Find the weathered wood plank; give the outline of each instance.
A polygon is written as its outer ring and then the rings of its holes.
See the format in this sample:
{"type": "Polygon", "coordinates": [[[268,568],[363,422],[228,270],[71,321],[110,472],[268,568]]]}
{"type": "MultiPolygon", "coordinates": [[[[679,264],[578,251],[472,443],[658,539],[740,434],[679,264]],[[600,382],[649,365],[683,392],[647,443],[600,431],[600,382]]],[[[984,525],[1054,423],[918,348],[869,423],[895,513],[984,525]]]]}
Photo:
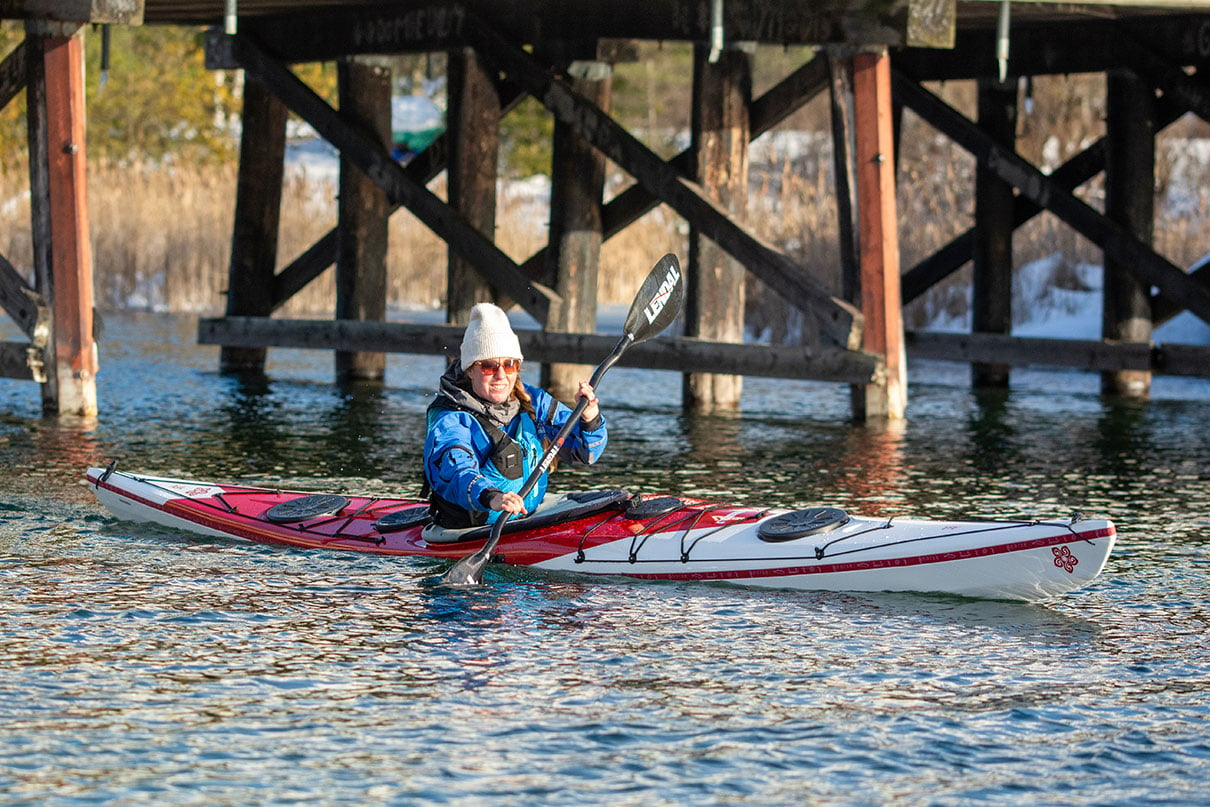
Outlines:
{"type": "Polygon", "coordinates": [[[0,0],[0,19],[23,19],[102,24],[117,24],[140,25],[143,20],[145,0],[0,0]]]}
{"type": "MultiPolygon", "coordinates": [[[[708,370],[741,375],[818,380],[857,384],[873,383],[882,376],[881,362],[869,353],[828,348],[719,343],[685,338],[657,338],[629,348],[618,363],[624,366],[680,372],[708,370]]],[[[459,326],[391,322],[385,323],[232,317],[201,319],[198,325],[199,344],[329,350],[338,349],[455,356],[465,331],[459,326]]],[[[517,332],[527,362],[563,361],[586,364],[597,362],[615,347],[618,335],[557,333],[522,329],[517,332]]]]}
{"type": "Polygon", "coordinates": [[[856,214],[857,206],[854,143],[854,102],[852,80],[852,56],[835,49],[827,55],[833,162],[842,284],[842,298],[856,304],[860,298],[860,269],[856,214]]]}
{"type": "MultiPolygon", "coordinates": [[[[975,177],[975,232],[972,283],[972,332],[1011,334],[1012,318],[1012,297],[1014,192],[1012,186],[980,164],[975,177]]],[[[977,81],[977,105],[978,125],[1000,146],[1014,151],[1017,120],[1017,84],[1015,79],[1003,83],[991,78],[977,81]]],[[[977,387],[1007,387],[1009,383],[1008,367],[1000,363],[976,363],[972,368],[972,384],[977,387]]]]}
{"type": "MultiPolygon", "coordinates": [[[[552,284],[565,303],[559,316],[547,322],[547,331],[594,332],[597,326],[598,284],[602,238],[602,212],[606,167],[604,157],[564,124],[556,123],[553,134],[549,228],[549,258],[541,278],[552,284]]],[[[574,88],[602,109],[609,109],[612,86],[612,66],[601,62],[588,62],[578,75],[570,76],[574,88]]],[[[592,373],[592,367],[555,361],[544,366],[543,387],[562,400],[573,400],[579,381],[592,373]]]]}
{"type": "Polygon", "coordinates": [[[1210,348],[1204,346],[1177,344],[1164,344],[1154,348],[1151,372],[1158,374],[1200,377],[1210,377],[1210,348]]]}
{"type": "MultiPolygon", "coordinates": [[[[501,114],[501,102],[493,73],[470,48],[458,48],[447,53],[447,94],[448,100],[446,137],[448,145],[447,174],[447,195],[450,206],[485,238],[492,241],[496,229],[498,162],[500,147],[499,125],[501,114]]],[[[463,324],[468,322],[471,309],[476,303],[490,301],[507,307],[508,303],[468,261],[460,257],[455,245],[448,244],[446,296],[447,322],[463,324]]]]}
{"type": "Polygon", "coordinates": [[[896,94],[921,117],[972,154],[980,163],[1010,183],[1031,200],[1049,210],[1131,270],[1140,281],[1157,288],[1167,297],[1179,301],[1205,321],[1210,322],[1210,290],[1144,244],[1124,227],[1112,221],[1072,194],[1067,192],[1011,150],[997,144],[970,121],[939,98],[900,73],[893,71],[896,94]]]}
{"type": "Polygon", "coordinates": [[[240,35],[231,37],[232,53],[244,68],[268,85],[285,104],[344,154],[386,191],[392,202],[406,207],[426,225],[456,249],[493,283],[538,321],[545,322],[551,307],[562,304],[560,298],[549,289],[525,277],[512,259],[422,184],[416,181],[382,148],[344,121],[337,112],[286,68],[269,57],[252,42],[240,35]]]}
{"type": "Polygon", "coordinates": [[[1170,343],[1162,344],[1113,342],[1109,340],[1077,340],[1015,337],[996,334],[969,334],[922,332],[907,332],[908,356],[914,360],[937,360],[969,363],[994,360],[1020,367],[1035,366],[1068,368],[1092,372],[1147,371],[1156,374],[1210,378],[1210,347],[1170,343]]]}
{"type": "MultiPolygon", "coordinates": [[[[465,15],[476,14],[504,36],[517,41],[571,41],[587,34],[600,39],[628,39],[708,42],[711,22],[707,3],[681,1],[652,3],[648,0],[563,0],[536,4],[530,0],[465,0],[461,3],[435,6],[412,3],[351,4],[337,9],[298,8],[287,14],[241,18],[241,30],[262,42],[270,54],[287,62],[324,61],[355,54],[438,51],[466,44],[461,28],[465,15]]],[[[727,0],[723,5],[723,23],[728,42],[761,42],[779,45],[832,43],[936,46],[936,35],[919,15],[909,22],[909,6],[929,8],[935,17],[953,14],[953,0],[917,0],[889,3],[882,0],[727,0]]],[[[156,8],[157,16],[169,11],[156,8]]]]}
{"type": "MultiPolygon", "coordinates": [[[[1153,294],[1150,296],[1153,328],[1165,323],[1184,311],[1184,306],[1161,295],[1153,294]]],[[[1210,256],[1208,256],[1190,268],[1189,275],[1210,290],[1210,256]]]]}
{"type": "Polygon", "coordinates": [[[26,80],[26,65],[25,42],[21,41],[0,63],[0,109],[4,108],[20,92],[25,88],[26,80]]]}
{"type": "Polygon", "coordinates": [[[930,359],[970,363],[995,362],[1019,367],[1030,366],[1064,367],[1093,372],[1128,370],[1147,370],[1153,366],[1151,344],[1133,343],[1115,343],[1104,341],[1014,337],[1006,334],[909,332],[907,336],[908,354],[912,359],[930,359]]]}
{"type": "Polygon", "coordinates": [[[272,310],[276,311],[314,279],[318,277],[337,260],[339,247],[339,228],[333,228],[274,276],[272,286],[272,310]]]}
{"type": "MultiPolygon", "coordinates": [[[[1013,19],[1008,66],[1008,76],[1095,73],[1133,65],[1137,62],[1130,50],[1118,43],[1123,37],[1163,54],[1167,60],[1180,65],[1205,64],[1205,42],[1210,33],[1210,19],[1203,13],[1184,14],[1144,14],[1130,19],[1028,22],[1013,19]]],[[[996,34],[993,26],[964,28],[952,48],[907,48],[896,52],[895,65],[923,81],[975,79],[987,75],[996,58],[996,34]]]]}
{"type": "Polygon", "coordinates": [[[0,255],[0,304],[27,337],[34,339],[40,337],[44,342],[47,337],[50,312],[43,299],[25,280],[7,259],[0,255]]]}
{"type": "MultiPolygon", "coordinates": [[[[348,155],[342,153],[340,164],[338,216],[339,245],[336,278],[335,316],[339,319],[362,321],[383,321],[386,316],[387,281],[388,223],[391,207],[383,190],[358,168],[348,155]]],[[[356,59],[343,59],[338,64],[338,91],[342,117],[384,151],[390,147],[392,74],[389,67],[356,59]]],[[[336,378],[340,381],[381,381],[385,372],[385,356],[379,352],[337,351],[335,357],[336,378]]]]}
{"type": "Polygon", "coordinates": [[[51,307],[53,311],[53,367],[47,367],[47,373],[58,373],[57,400],[53,403],[44,397],[44,406],[57,414],[71,414],[89,417],[97,415],[96,375],[98,368],[97,352],[94,340],[93,265],[89,231],[85,145],[86,144],[83,31],[68,36],[44,38],[47,120],[48,154],[53,278],[51,307]]]}
{"type": "MultiPolygon", "coordinates": [[[[751,56],[740,50],[723,50],[711,63],[708,45],[699,44],[694,47],[694,69],[692,95],[692,148],[696,156],[695,176],[708,196],[730,214],[743,222],[747,203],[749,126],[748,117],[751,89],[751,56]]],[[[744,341],[745,268],[701,232],[691,226],[686,277],[684,332],[686,336],[736,343],[744,341]]],[[[715,373],[687,373],[682,387],[685,407],[698,412],[738,410],[742,393],[742,377],[715,373]]]]}
{"type": "Polygon", "coordinates": [[[896,420],[903,418],[907,401],[907,381],[900,288],[900,260],[894,172],[894,147],[889,54],[882,51],[859,51],[853,56],[854,134],[855,177],[857,182],[861,311],[865,325],[863,348],[882,359],[887,372],[881,383],[853,391],[854,416],[862,420],[874,417],[896,420]]]}
{"type": "MultiPolygon", "coordinates": [[[[1156,134],[1155,91],[1149,84],[1130,71],[1114,71],[1107,76],[1107,135],[1109,146],[1106,176],[1105,215],[1123,226],[1142,242],[1153,243],[1156,134]]],[[[1105,256],[1101,337],[1115,341],[1150,342],[1152,333],[1152,314],[1148,289],[1114,258],[1105,256]]],[[[1119,371],[1102,375],[1102,392],[1109,395],[1145,397],[1149,394],[1151,379],[1149,372],[1119,371]]]]}
{"type": "Polygon", "coordinates": [[[476,50],[547,107],[557,119],[565,122],[662,200],[737,259],[787,301],[818,318],[821,332],[839,345],[852,348],[860,345],[861,313],[850,304],[838,298],[793,261],[730,220],[725,210],[708,198],[700,186],[684,178],[615,121],[568,88],[528,54],[500,36],[482,21],[468,14],[466,31],[476,50]]]}
{"type": "MultiPolygon", "coordinates": [[[[272,95],[268,87],[254,77],[248,77],[244,84],[240,153],[225,311],[227,315],[266,316],[273,310],[273,285],[279,238],[280,208],[283,184],[287,113],[285,106],[272,95]]],[[[266,356],[264,351],[251,351],[229,348],[220,353],[220,372],[263,372],[266,356]]]]}

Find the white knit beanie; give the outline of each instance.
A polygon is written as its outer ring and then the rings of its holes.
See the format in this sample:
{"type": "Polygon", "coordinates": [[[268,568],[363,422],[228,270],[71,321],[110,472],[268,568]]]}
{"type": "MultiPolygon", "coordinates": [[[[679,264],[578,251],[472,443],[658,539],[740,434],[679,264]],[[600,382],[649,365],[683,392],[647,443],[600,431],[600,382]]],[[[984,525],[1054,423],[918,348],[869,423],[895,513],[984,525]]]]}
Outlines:
{"type": "Polygon", "coordinates": [[[465,369],[471,366],[475,361],[494,358],[512,358],[523,359],[518,338],[511,328],[507,315],[502,309],[492,303],[478,303],[471,309],[469,322],[461,346],[461,367],[465,369]]]}

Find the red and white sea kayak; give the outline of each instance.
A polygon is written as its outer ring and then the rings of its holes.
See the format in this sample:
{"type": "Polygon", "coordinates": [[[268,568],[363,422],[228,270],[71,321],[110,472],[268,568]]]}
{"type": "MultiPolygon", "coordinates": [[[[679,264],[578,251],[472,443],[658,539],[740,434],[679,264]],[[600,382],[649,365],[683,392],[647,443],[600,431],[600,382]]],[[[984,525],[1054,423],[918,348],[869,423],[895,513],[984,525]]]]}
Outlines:
{"type": "MultiPolygon", "coordinates": [[[[508,522],[495,561],[547,570],[643,579],[710,581],[801,590],[939,592],[972,597],[1037,601],[1088,585],[1103,568],[1115,541],[1115,527],[1107,520],[1075,517],[1046,521],[973,521],[949,522],[852,516],[837,508],[819,507],[792,511],[707,502],[684,497],[639,497],[615,489],[551,497],[534,515],[508,522]]],[[[489,530],[446,531],[429,524],[425,501],[281,490],[156,477],[118,471],[111,468],[89,468],[86,478],[102,504],[121,520],[155,523],[190,533],[288,546],[457,559],[481,547],[489,530]]]]}

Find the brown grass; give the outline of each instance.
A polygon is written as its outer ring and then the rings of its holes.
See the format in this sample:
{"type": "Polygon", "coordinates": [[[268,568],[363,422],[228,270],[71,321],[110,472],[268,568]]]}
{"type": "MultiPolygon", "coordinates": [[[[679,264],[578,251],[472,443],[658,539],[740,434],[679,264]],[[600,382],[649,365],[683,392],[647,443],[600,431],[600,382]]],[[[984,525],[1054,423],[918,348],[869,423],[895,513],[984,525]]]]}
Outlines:
{"type": "MultiPolygon", "coordinates": [[[[223,312],[236,177],[234,166],[142,170],[124,166],[100,165],[90,168],[89,191],[97,305],[103,309],[146,307],[176,312],[219,313],[223,312]]],[[[753,168],[747,223],[758,236],[788,253],[829,289],[839,290],[839,254],[830,154],[823,150],[806,158],[753,168]]],[[[971,225],[974,161],[957,147],[909,119],[900,158],[898,199],[902,265],[905,271],[971,225]]],[[[602,302],[627,303],[655,259],[669,250],[685,257],[688,226],[666,207],[658,207],[602,247],[599,295],[602,302]]],[[[446,249],[440,240],[404,209],[391,218],[388,303],[396,308],[441,306],[445,288],[446,249]]],[[[1155,247],[1176,264],[1190,266],[1209,250],[1204,236],[1210,167],[1189,163],[1177,182],[1169,166],[1160,166],[1155,247]],[[1187,191],[1178,208],[1174,201],[1177,186],[1187,191]]],[[[284,266],[336,224],[334,190],[322,182],[288,181],[283,198],[278,264],[284,266]]],[[[1013,241],[1017,265],[1061,252],[1064,266],[1101,262],[1100,251],[1046,213],[1019,229],[1013,241]]],[[[31,263],[28,194],[23,170],[0,170],[0,253],[28,275],[31,263]]],[[[546,244],[546,210],[504,194],[499,202],[497,244],[519,262],[546,244]]],[[[754,280],[749,283],[748,327],[777,340],[802,328],[799,316],[754,280]]],[[[964,311],[969,265],[913,303],[906,312],[908,328],[920,326],[941,310],[964,311]]],[[[284,316],[327,315],[334,305],[333,271],[329,269],[282,310],[284,316]]],[[[1095,207],[1103,205],[1099,179],[1079,192],[1095,207]]]]}

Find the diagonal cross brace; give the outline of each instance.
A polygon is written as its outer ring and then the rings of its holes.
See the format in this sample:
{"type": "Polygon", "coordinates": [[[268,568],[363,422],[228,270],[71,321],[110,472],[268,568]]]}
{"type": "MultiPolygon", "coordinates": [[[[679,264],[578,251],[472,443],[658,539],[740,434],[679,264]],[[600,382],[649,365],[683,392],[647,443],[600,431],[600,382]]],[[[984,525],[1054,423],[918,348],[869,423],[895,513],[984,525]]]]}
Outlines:
{"type": "Polygon", "coordinates": [[[268,56],[252,41],[240,35],[231,36],[232,54],[242,67],[261,81],[292,111],[308,123],[383,190],[392,203],[406,207],[427,226],[444,239],[452,249],[469,262],[491,283],[516,302],[539,323],[545,324],[552,309],[563,304],[561,297],[548,288],[525,277],[515,262],[446,203],[409,175],[399,163],[392,159],[384,147],[353,127],[288,69],[268,56]]]}
{"type": "Polygon", "coordinates": [[[23,39],[5,58],[0,64],[0,109],[4,108],[26,85],[26,66],[25,43],[23,39]]]}
{"type": "MultiPolygon", "coordinates": [[[[751,103],[750,111],[750,140],[754,140],[775,126],[826,88],[829,78],[827,57],[816,56],[751,103]]],[[[635,183],[621,192],[602,207],[602,237],[608,240],[660,204],[660,200],[649,192],[643,185],[635,183]]],[[[543,247],[524,262],[521,269],[533,277],[542,270],[549,247],[543,247]]],[[[692,168],[690,149],[685,149],[667,161],[669,166],[686,175],[692,168]]]]}
{"type": "Polygon", "coordinates": [[[30,286],[8,260],[0,254],[0,305],[21,329],[24,334],[39,346],[46,346],[49,336],[50,310],[41,295],[30,286]]]}
{"type": "Polygon", "coordinates": [[[853,349],[861,347],[862,313],[852,305],[840,299],[808,275],[805,269],[733,222],[725,210],[709,198],[700,186],[680,175],[609,116],[574,91],[523,50],[509,42],[474,14],[467,14],[464,30],[476,51],[543,104],[562,123],[633,176],[641,185],[704,233],[790,303],[816,318],[822,333],[840,346],[853,349]]]}
{"type": "Polygon", "coordinates": [[[1121,225],[1114,222],[1066,190],[1008,148],[997,144],[968,119],[921,86],[898,71],[892,70],[893,91],[897,97],[933,126],[971,153],[981,165],[1018,189],[1022,195],[1053,213],[1106,252],[1112,254],[1142,282],[1157,288],[1163,296],[1179,302],[1205,321],[1210,322],[1210,290],[1177,266],[1156,253],[1121,225]]]}
{"type": "MultiPolygon", "coordinates": [[[[975,229],[971,228],[953,239],[939,250],[902,275],[902,300],[906,305],[974,258],[975,229]]],[[[1088,147],[1062,164],[1049,174],[1049,179],[1062,189],[1072,191],[1105,169],[1108,138],[1104,135],[1088,147]]],[[[1014,201],[1013,228],[1020,227],[1042,211],[1041,207],[1025,196],[1017,196],[1014,201]]],[[[1162,129],[1179,118],[1187,110],[1163,99],[1157,99],[1157,128],[1162,129]]],[[[1152,298],[1160,300],[1161,309],[1169,306],[1168,298],[1152,298]]],[[[1159,313],[1153,311],[1157,324],[1161,321],[1159,313]]]]}

